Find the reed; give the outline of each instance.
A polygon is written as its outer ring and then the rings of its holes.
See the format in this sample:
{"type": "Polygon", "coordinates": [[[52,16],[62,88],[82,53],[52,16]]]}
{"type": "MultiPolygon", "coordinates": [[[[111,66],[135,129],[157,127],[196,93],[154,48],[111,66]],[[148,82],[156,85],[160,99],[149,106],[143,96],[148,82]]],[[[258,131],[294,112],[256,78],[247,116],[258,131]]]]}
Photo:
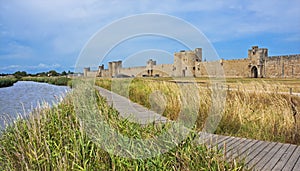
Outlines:
{"type": "Polygon", "coordinates": [[[24,81],[29,81],[40,82],[47,83],[51,84],[56,85],[70,86],[71,79],[64,76],[65,77],[61,76],[57,76],[59,77],[23,77],[19,80],[24,81]]]}
{"type": "Polygon", "coordinates": [[[0,88],[3,87],[7,87],[11,86],[18,81],[16,78],[11,78],[3,77],[5,78],[0,78],[0,88]]]}
{"type": "MultiPolygon", "coordinates": [[[[153,137],[166,129],[167,125],[152,125],[142,126],[120,118],[118,112],[107,105],[104,99],[95,91],[90,87],[79,86],[73,89],[71,93],[67,95],[63,101],[59,104],[50,108],[37,109],[25,118],[20,118],[13,124],[8,126],[2,133],[0,137],[0,170],[242,170],[244,166],[240,163],[234,162],[226,162],[222,153],[194,143],[195,132],[186,138],[182,143],[174,144],[174,148],[164,153],[158,154],[149,158],[139,158],[123,157],[114,153],[109,153],[91,136],[92,130],[86,126],[89,122],[94,123],[95,120],[86,120],[92,115],[88,115],[91,111],[95,111],[93,117],[101,116],[109,126],[125,136],[139,139],[153,137]],[[81,108],[77,108],[76,103],[81,103],[81,108]],[[90,107],[96,104],[96,108],[90,107]]],[[[108,145],[112,145],[117,148],[119,142],[114,139],[106,139],[105,133],[101,135],[102,139],[108,145]]],[[[139,150],[138,146],[129,147],[139,150]]],[[[94,126],[100,127],[102,124],[99,123],[94,126]]],[[[131,141],[125,143],[132,144],[131,141]]],[[[168,142],[171,146],[173,142],[168,142]]],[[[148,149],[153,149],[149,145],[148,149]]],[[[126,153],[126,150],[121,152],[126,153]]]]}
{"type": "MultiPolygon", "coordinates": [[[[283,94],[279,92],[277,87],[283,87],[283,85],[264,81],[254,82],[247,81],[246,83],[242,82],[234,83],[239,89],[233,89],[227,91],[227,86],[223,87],[227,92],[226,100],[222,118],[217,128],[214,133],[219,134],[242,137],[261,140],[289,143],[300,145],[300,97],[292,96],[287,93],[283,94]]],[[[150,109],[153,109],[153,106],[158,106],[158,109],[164,102],[162,114],[172,120],[177,120],[181,108],[182,102],[180,98],[180,89],[174,82],[150,79],[134,78],[127,81],[126,85],[123,79],[96,79],[96,85],[106,88],[129,98],[133,101],[145,106],[150,109]],[[161,99],[150,100],[155,92],[160,92],[161,99]]],[[[205,87],[199,82],[199,89],[193,92],[200,97],[198,101],[199,108],[198,117],[196,123],[198,130],[202,130],[210,113],[212,107],[212,91],[215,91],[210,87],[205,87]]]]}

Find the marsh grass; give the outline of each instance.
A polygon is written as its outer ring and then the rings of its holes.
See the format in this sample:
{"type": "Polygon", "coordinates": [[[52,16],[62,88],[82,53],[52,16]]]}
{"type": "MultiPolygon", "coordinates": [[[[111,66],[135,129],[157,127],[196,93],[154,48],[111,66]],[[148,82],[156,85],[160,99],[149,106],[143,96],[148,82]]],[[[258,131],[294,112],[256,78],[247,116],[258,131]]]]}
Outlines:
{"type": "Polygon", "coordinates": [[[18,81],[16,78],[0,78],[0,88],[3,87],[7,87],[11,86],[18,81]]]}
{"type": "MultiPolygon", "coordinates": [[[[82,115],[86,113],[88,116],[90,109],[90,102],[96,103],[98,113],[110,127],[116,129],[125,136],[132,137],[136,139],[142,138],[153,137],[161,132],[169,126],[163,125],[159,126],[150,124],[145,127],[120,118],[118,112],[112,108],[107,106],[105,100],[95,91],[95,99],[84,95],[89,95],[91,88],[80,87],[81,91],[89,90],[87,94],[77,93],[76,89],[69,93],[61,103],[51,108],[45,108],[33,111],[26,119],[20,118],[13,124],[7,127],[0,137],[0,170],[243,170],[243,165],[234,161],[232,162],[226,162],[222,153],[194,143],[195,131],[182,142],[176,145],[170,150],[149,158],[128,158],[120,156],[115,153],[108,153],[90,134],[91,132],[84,126],[86,124],[82,115]],[[82,99],[81,103],[83,105],[78,115],[76,105],[78,99],[82,99]],[[80,95],[80,97],[75,96],[80,95]]],[[[114,139],[105,139],[105,133],[101,138],[108,143],[106,145],[117,143],[114,139]]],[[[135,150],[140,148],[133,147],[135,150]]],[[[85,115],[85,119],[89,117],[85,115]]]]}
{"type": "Polygon", "coordinates": [[[19,80],[25,81],[29,81],[40,82],[47,83],[55,85],[59,85],[60,87],[60,85],[69,86],[71,85],[71,79],[64,76],[58,76],[56,77],[23,77],[19,80]]]}
{"type": "MultiPolygon", "coordinates": [[[[216,134],[220,134],[262,140],[296,144],[300,146],[300,98],[296,96],[292,96],[287,93],[283,94],[279,92],[277,87],[284,87],[278,83],[274,84],[264,81],[254,82],[246,81],[246,83],[242,82],[234,83],[240,89],[233,89],[227,92],[226,100],[222,118],[215,132],[216,134]]],[[[129,81],[129,86],[124,87],[123,80],[111,79],[97,79],[95,84],[125,96],[138,103],[150,109],[154,105],[149,98],[153,94],[159,90],[167,103],[162,114],[172,120],[176,120],[181,109],[181,101],[179,95],[180,94],[178,85],[169,80],[165,81],[159,80],[136,78],[129,81]]],[[[212,93],[214,90],[210,87],[203,87],[200,82],[199,89],[193,93],[199,94],[199,110],[196,124],[199,131],[203,129],[210,114],[212,107],[212,93]]],[[[163,103],[157,99],[156,106],[163,103]]],[[[228,88],[224,85],[223,89],[228,88]]]]}

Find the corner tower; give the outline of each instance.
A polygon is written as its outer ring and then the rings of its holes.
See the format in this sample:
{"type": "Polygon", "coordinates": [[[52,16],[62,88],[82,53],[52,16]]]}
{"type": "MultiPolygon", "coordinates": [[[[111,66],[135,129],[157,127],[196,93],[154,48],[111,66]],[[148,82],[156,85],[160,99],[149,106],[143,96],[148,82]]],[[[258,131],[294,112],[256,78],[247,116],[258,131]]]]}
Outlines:
{"type": "Polygon", "coordinates": [[[202,48],[197,48],[193,51],[185,51],[183,50],[179,52],[174,53],[174,59],[173,72],[175,77],[191,77],[195,76],[195,73],[196,63],[202,61],[202,48]]]}

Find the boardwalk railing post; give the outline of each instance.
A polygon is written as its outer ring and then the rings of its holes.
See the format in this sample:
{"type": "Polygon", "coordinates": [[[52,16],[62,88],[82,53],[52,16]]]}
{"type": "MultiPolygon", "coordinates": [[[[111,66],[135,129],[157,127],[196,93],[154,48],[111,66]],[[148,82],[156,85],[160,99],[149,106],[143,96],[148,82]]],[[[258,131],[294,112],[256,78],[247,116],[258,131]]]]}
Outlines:
{"type": "Polygon", "coordinates": [[[289,88],[289,92],[291,96],[292,94],[292,88],[289,88]]]}

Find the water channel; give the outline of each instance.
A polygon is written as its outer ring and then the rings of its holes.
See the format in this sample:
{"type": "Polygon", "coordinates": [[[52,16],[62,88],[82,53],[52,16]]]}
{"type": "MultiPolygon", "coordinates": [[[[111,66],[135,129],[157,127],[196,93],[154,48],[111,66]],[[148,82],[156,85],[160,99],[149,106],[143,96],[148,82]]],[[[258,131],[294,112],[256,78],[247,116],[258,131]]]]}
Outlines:
{"type": "Polygon", "coordinates": [[[14,119],[19,115],[26,116],[31,111],[35,108],[44,103],[48,103],[50,106],[60,101],[70,89],[69,87],[65,86],[58,86],[45,83],[40,83],[29,81],[19,81],[12,86],[4,88],[0,88],[0,129],[4,128],[5,122],[10,122],[14,119]]]}

